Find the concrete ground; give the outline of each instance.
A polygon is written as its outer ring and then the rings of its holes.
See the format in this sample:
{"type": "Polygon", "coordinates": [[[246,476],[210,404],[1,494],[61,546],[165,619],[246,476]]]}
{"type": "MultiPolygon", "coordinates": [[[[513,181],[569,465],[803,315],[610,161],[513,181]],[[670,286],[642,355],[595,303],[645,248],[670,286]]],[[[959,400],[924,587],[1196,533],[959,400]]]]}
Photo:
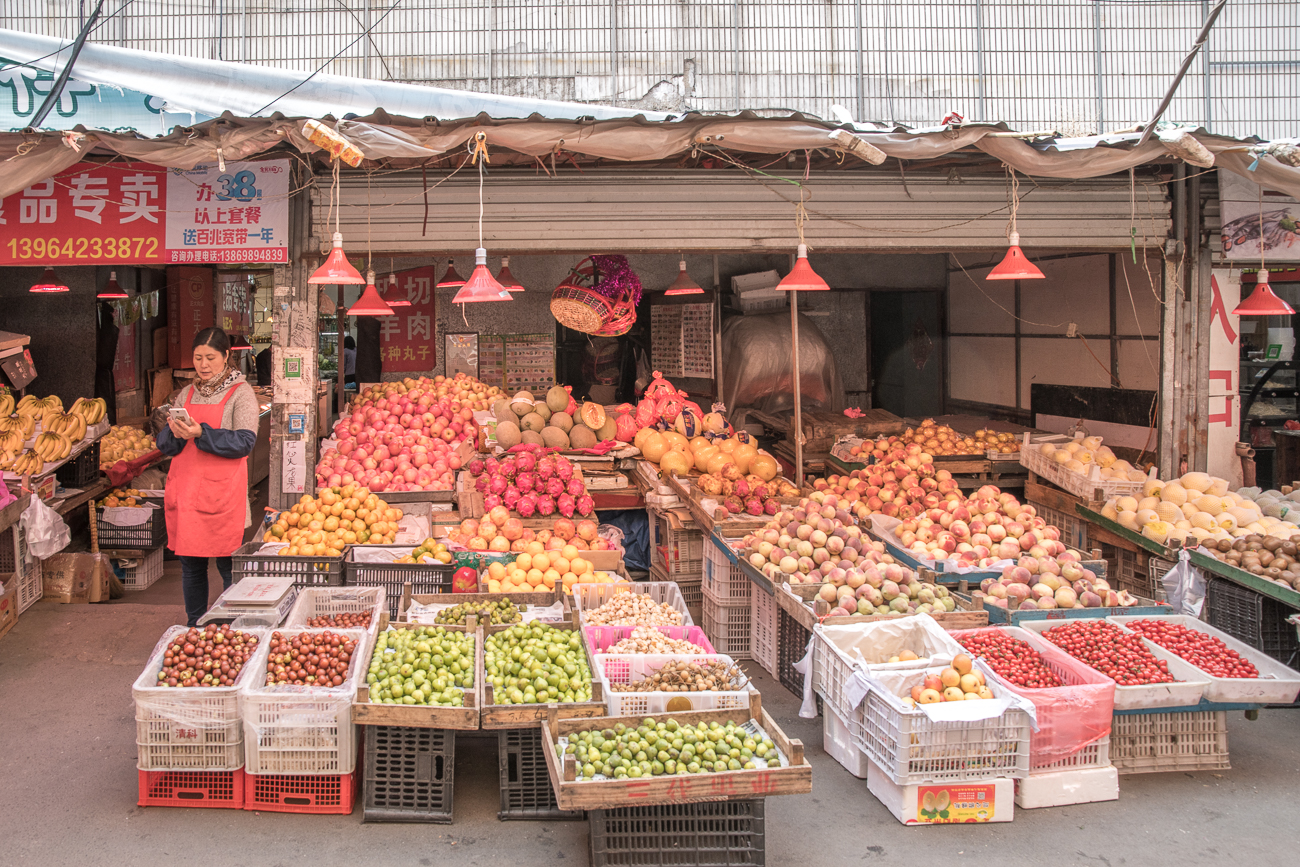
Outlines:
{"type": "MultiPolygon", "coordinates": [[[[495,739],[462,736],[458,741],[452,826],[363,824],[360,805],[349,817],[138,807],[135,732],[131,687],[163,629],[183,620],[178,563],[168,561],[166,577],[152,588],[103,606],[35,604],[0,644],[0,864],[94,865],[351,865],[587,865],[587,822],[499,822],[495,739]]],[[[1300,824],[1300,711],[1266,710],[1254,723],[1230,713],[1231,771],[1124,776],[1119,801],[1034,811],[1017,810],[1012,824],[915,828],[901,826],[859,781],[823,752],[820,720],[800,720],[797,701],[784,688],[750,665],[769,710],[789,736],[803,739],[813,768],[813,794],[769,799],[767,807],[767,864],[875,864],[932,866],[937,860],[975,865],[1056,865],[1249,864],[1253,866],[1296,864],[1295,831],[1300,824]]],[[[213,570],[213,598],[220,583],[213,570]]]]}

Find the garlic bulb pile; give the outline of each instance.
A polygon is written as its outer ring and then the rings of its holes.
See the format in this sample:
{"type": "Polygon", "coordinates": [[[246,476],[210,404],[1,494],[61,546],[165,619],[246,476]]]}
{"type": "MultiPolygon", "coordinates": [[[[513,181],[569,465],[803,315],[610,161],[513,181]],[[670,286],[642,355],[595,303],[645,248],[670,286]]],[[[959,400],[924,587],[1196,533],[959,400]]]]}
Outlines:
{"type": "Polygon", "coordinates": [[[1147,480],[1147,475],[1124,460],[1118,458],[1104,443],[1101,436],[1090,436],[1064,443],[1042,443],[1039,447],[1041,453],[1066,469],[1084,476],[1090,475],[1095,464],[1100,478],[1137,482],[1147,480]]]}
{"type": "Polygon", "coordinates": [[[1300,492],[1286,495],[1276,491],[1261,492],[1259,488],[1244,488],[1231,492],[1227,481],[1201,472],[1188,472],[1178,479],[1167,482],[1150,478],[1145,482],[1141,496],[1121,496],[1109,500],[1101,510],[1102,515],[1161,544],[1180,545],[1198,543],[1207,540],[1229,540],[1255,534],[1287,539],[1300,528],[1292,521],[1284,520],[1289,514],[1300,518],[1300,492]]]}

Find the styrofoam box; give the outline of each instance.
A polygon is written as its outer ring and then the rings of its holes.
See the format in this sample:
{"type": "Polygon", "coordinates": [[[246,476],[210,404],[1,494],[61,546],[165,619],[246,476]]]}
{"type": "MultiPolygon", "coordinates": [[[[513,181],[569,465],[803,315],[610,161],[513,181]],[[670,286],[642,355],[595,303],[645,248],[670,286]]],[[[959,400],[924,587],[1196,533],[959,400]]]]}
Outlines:
{"type": "Polygon", "coordinates": [[[1015,804],[1021,808],[1030,809],[1117,800],[1119,796],[1118,771],[1112,766],[1096,768],[1086,768],[1031,775],[1015,782],[1015,804]]]}
{"type": "MultiPolygon", "coordinates": [[[[1174,707],[1188,707],[1197,705],[1209,684],[1207,676],[1193,666],[1169,653],[1168,672],[1178,680],[1173,683],[1160,683],[1137,686],[1116,685],[1114,710],[1121,710],[1174,707]]],[[[1071,621],[1055,619],[1045,620],[1022,621],[1018,626],[1041,635],[1051,628],[1071,621]]]]}
{"type": "Polygon", "coordinates": [[[826,752],[854,776],[860,779],[867,779],[869,758],[866,753],[859,749],[852,741],[848,724],[839,718],[838,714],[828,705],[823,714],[823,747],[826,752]]]}
{"type": "MultiPolygon", "coordinates": [[[[1226,703],[1253,702],[1268,704],[1291,704],[1300,694],[1300,673],[1226,633],[1188,615],[1166,615],[1162,616],[1110,616],[1107,620],[1123,628],[1130,622],[1149,619],[1165,621],[1204,633],[1218,639],[1254,665],[1260,674],[1259,678],[1227,678],[1215,677],[1196,668],[1202,678],[1209,682],[1203,696],[1209,701],[1226,703]]],[[[1147,639],[1146,644],[1158,658],[1169,660],[1176,659],[1191,666],[1172,652],[1147,639]]]]}
{"type": "Polygon", "coordinates": [[[868,759],[867,789],[904,825],[1009,822],[1014,819],[1015,795],[1014,779],[1001,778],[972,782],[925,783],[904,785],[897,784],[877,765],[868,759]],[[958,805],[955,810],[950,807],[948,817],[923,813],[927,793],[933,798],[946,794],[951,805],[958,805]]]}

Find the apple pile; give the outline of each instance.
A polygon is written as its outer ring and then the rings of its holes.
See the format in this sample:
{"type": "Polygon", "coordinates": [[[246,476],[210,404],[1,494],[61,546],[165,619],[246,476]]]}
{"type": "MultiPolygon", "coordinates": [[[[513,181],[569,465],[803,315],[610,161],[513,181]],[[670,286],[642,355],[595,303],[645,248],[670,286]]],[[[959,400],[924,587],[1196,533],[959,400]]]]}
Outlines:
{"type": "Polygon", "coordinates": [[[854,470],[847,476],[835,474],[814,483],[815,488],[855,500],[851,510],[862,521],[874,513],[905,520],[916,516],[925,510],[938,507],[947,501],[965,499],[951,473],[934,467],[929,454],[919,451],[919,446],[914,444],[889,451],[886,461],[863,470],[854,470]]]}
{"type": "Polygon", "coordinates": [[[317,487],[344,485],[357,482],[375,491],[453,490],[455,473],[462,464],[455,447],[463,440],[476,441],[479,429],[472,416],[476,409],[485,409],[500,390],[458,373],[452,380],[444,377],[412,379],[370,386],[353,401],[350,416],[339,420],[332,432],[338,444],[324,452],[316,468],[317,487]]]}
{"type": "Polygon", "coordinates": [[[872,541],[855,525],[836,495],[822,495],[822,500],[804,499],[794,508],[779,511],[762,531],[745,536],[741,552],[754,567],[770,578],[794,584],[820,584],[836,567],[846,571],[883,563],[895,565],[882,543],[872,541]]]}
{"type": "Polygon", "coordinates": [[[927,509],[914,518],[903,521],[894,531],[900,543],[918,557],[930,560],[958,560],[969,566],[986,566],[999,561],[1016,559],[1025,554],[1042,559],[1069,553],[1059,541],[1060,530],[1046,524],[1033,507],[1021,504],[1014,496],[987,484],[968,499],[948,499],[940,506],[927,509]]]}
{"type": "Polygon", "coordinates": [[[575,514],[585,517],[595,512],[594,502],[574,464],[562,456],[523,451],[515,454],[471,460],[468,470],[476,478],[475,489],[484,495],[484,506],[491,511],[502,505],[525,519],[537,515],[545,517],[558,513],[565,518],[572,518],[575,514]]]}
{"type": "Polygon", "coordinates": [[[1129,607],[1139,604],[1140,600],[1123,590],[1117,592],[1111,589],[1109,583],[1081,565],[1073,552],[1067,552],[1054,558],[1041,559],[1031,556],[1022,557],[1017,563],[1005,567],[1000,577],[983,579],[979,590],[974,591],[973,596],[995,606],[1012,610],[1042,610],[1076,608],[1129,607]]]}
{"type": "Polygon", "coordinates": [[[992,447],[986,437],[991,436],[996,443],[997,432],[980,430],[979,436],[966,436],[946,425],[938,424],[932,419],[926,419],[916,428],[907,428],[901,436],[882,436],[873,441],[866,441],[853,447],[851,454],[864,460],[873,459],[879,463],[885,454],[901,444],[906,447],[916,446],[918,450],[931,455],[984,455],[992,447]]]}
{"type": "Polygon", "coordinates": [[[971,658],[965,654],[958,654],[954,658],[951,666],[924,674],[922,682],[913,686],[909,698],[911,704],[930,704],[951,701],[994,699],[994,695],[988,686],[982,672],[974,668],[971,658]]]}
{"type": "Polygon", "coordinates": [[[449,541],[468,550],[502,553],[526,551],[530,543],[540,543],[543,550],[554,551],[571,544],[580,551],[611,550],[611,545],[607,540],[599,536],[597,522],[590,520],[573,521],[567,518],[555,519],[551,529],[534,530],[523,527],[520,519],[512,517],[504,506],[497,506],[481,519],[464,519],[456,529],[449,533],[449,541]]]}

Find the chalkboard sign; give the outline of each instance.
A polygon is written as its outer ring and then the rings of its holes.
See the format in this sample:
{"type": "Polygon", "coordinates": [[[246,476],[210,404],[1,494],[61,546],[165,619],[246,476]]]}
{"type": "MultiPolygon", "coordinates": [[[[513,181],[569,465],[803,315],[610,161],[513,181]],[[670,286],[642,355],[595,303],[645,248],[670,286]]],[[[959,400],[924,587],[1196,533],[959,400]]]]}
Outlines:
{"type": "Polygon", "coordinates": [[[30,350],[24,349],[21,354],[11,356],[0,361],[0,367],[5,373],[14,389],[23,389],[38,376],[30,354],[30,350]]]}

